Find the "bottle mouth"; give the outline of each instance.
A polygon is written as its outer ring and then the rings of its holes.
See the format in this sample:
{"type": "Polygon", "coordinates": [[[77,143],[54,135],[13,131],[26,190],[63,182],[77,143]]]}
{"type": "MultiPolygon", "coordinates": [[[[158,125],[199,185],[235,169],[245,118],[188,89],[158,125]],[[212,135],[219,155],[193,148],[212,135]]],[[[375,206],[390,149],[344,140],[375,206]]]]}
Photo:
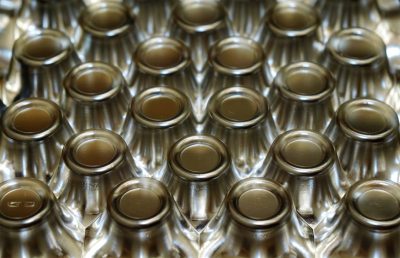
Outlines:
{"type": "Polygon", "coordinates": [[[134,55],[134,59],[139,69],[143,72],[155,75],[164,75],[171,74],[177,72],[182,71],[191,64],[190,55],[188,48],[180,41],[171,38],[165,37],[155,37],[147,40],[141,43],[137,48],[134,55]]]}
{"type": "Polygon", "coordinates": [[[134,22],[133,18],[128,7],[122,3],[116,2],[101,2],[89,5],[82,13],[79,18],[80,24],[82,28],[85,32],[89,33],[94,36],[99,37],[111,37],[118,36],[127,32],[131,29],[134,22]]]}
{"type": "Polygon", "coordinates": [[[92,129],[94,130],[87,130],[73,136],[66,144],[63,151],[63,157],[64,161],[71,171],[78,174],[86,176],[94,176],[111,171],[117,167],[123,162],[126,151],[126,144],[120,136],[108,130],[92,129]]]}
{"type": "Polygon", "coordinates": [[[297,2],[290,2],[286,3],[278,3],[273,6],[268,12],[267,16],[267,24],[270,30],[275,34],[279,36],[288,37],[298,37],[310,35],[316,31],[320,23],[320,19],[316,11],[309,5],[297,2]]]}
{"type": "Polygon", "coordinates": [[[266,101],[262,95],[253,90],[242,87],[230,87],[217,92],[210,100],[209,112],[212,119],[226,127],[233,128],[246,128],[255,126],[265,119],[268,109],[266,101]]]}
{"type": "Polygon", "coordinates": [[[49,214],[51,209],[55,202],[55,197],[46,184],[36,179],[30,178],[17,178],[15,179],[9,180],[0,184],[0,225],[9,228],[22,228],[34,225],[39,223],[49,214]]]}
{"type": "Polygon", "coordinates": [[[139,178],[126,181],[118,185],[112,192],[108,200],[108,209],[113,219],[120,224],[126,227],[139,229],[148,227],[161,222],[170,212],[171,200],[167,190],[164,185],[156,180],[149,178],[139,178]]]}
{"type": "Polygon", "coordinates": [[[190,33],[203,32],[207,32],[212,31],[225,26],[225,22],[226,14],[224,9],[222,5],[218,2],[210,0],[201,1],[197,0],[192,0],[188,1],[185,1],[178,4],[173,11],[174,17],[177,23],[181,28],[190,33]]]}
{"type": "Polygon", "coordinates": [[[174,144],[170,149],[168,163],[174,174],[186,181],[207,181],[219,177],[229,169],[229,155],[226,146],[221,141],[211,136],[197,135],[195,136],[190,136],[183,138],[174,144]]]}
{"type": "Polygon", "coordinates": [[[302,101],[311,102],[320,101],[332,96],[335,89],[335,80],[329,71],[315,63],[307,62],[299,62],[297,63],[293,63],[282,68],[278,73],[274,80],[273,84],[285,98],[297,101],[302,101]]]}
{"type": "Polygon", "coordinates": [[[15,43],[14,52],[16,59],[23,63],[32,66],[50,65],[58,63],[66,59],[73,49],[72,44],[68,37],[63,33],[59,31],[50,29],[34,29],[36,30],[31,30],[22,35],[15,43]]]}
{"type": "Polygon", "coordinates": [[[345,134],[351,138],[362,141],[375,141],[387,139],[397,133],[399,122],[396,113],[391,107],[384,103],[373,99],[362,98],[360,99],[352,100],[345,103],[340,106],[337,115],[337,121],[339,124],[340,128],[345,134]]]}
{"type": "Polygon", "coordinates": [[[346,205],[353,219],[366,226],[376,229],[383,229],[400,225],[400,189],[399,185],[388,180],[363,180],[353,185],[349,190],[345,198],[346,205]]]}
{"type": "Polygon", "coordinates": [[[211,64],[216,71],[226,74],[233,75],[238,75],[249,74],[259,70],[262,66],[265,59],[265,54],[261,46],[261,45],[250,39],[241,37],[228,37],[216,43],[210,50],[209,55],[209,59],[211,64]]]}
{"type": "Polygon", "coordinates": [[[329,52],[336,61],[342,64],[347,65],[361,66],[366,65],[370,65],[375,63],[384,61],[386,57],[385,47],[384,43],[380,37],[372,31],[361,28],[352,28],[339,31],[332,35],[327,44],[327,48],[329,52]]]}
{"type": "Polygon", "coordinates": [[[285,171],[291,174],[299,176],[314,176],[326,172],[333,165],[334,161],[333,155],[335,155],[334,148],[328,138],[321,134],[306,130],[292,130],[282,134],[276,139],[271,148],[275,162],[285,171]]]}
{"type": "Polygon", "coordinates": [[[145,127],[156,128],[169,128],[177,125],[188,119],[191,113],[189,100],[184,94],[177,90],[165,87],[155,87],[146,90],[137,95],[132,101],[131,108],[131,113],[135,120],[145,127]]]}
{"type": "Polygon", "coordinates": [[[48,100],[37,98],[27,98],[14,103],[6,109],[5,113],[3,114],[2,123],[4,133],[10,138],[17,141],[28,141],[41,140],[52,135],[60,128],[62,119],[62,113],[60,108],[54,103],[48,100]]]}
{"type": "Polygon", "coordinates": [[[240,224],[248,228],[257,229],[262,229],[269,228],[286,223],[290,215],[292,209],[290,196],[283,187],[272,181],[258,178],[250,178],[241,181],[235,184],[228,194],[227,201],[228,209],[233,219],[240,224]]]}
{"type": "Polygon", "coordinates": [[[126,87],[126,83],[119,69],[106,63],[96,62],[87,62],[89,63],[84,63],[77,66],[70,71],[65,78],[63,84],[69,96],[78,101],[88,102],[99,101],[103,101],[111,98],[118,94],[125,85],[126,87]]]}

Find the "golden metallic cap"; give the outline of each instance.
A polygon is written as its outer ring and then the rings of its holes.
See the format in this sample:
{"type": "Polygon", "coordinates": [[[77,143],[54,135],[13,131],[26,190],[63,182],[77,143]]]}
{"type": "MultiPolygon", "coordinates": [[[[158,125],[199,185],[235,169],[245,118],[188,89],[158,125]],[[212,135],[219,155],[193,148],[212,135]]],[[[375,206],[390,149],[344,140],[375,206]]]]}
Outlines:
{"type": "Polygon", "coordinates": [[[168,162],[172,172],[184,180],[191,181],[207,181],[218,177],[224,173],[229,169],[229,164],[230,160],[227,148],[221,141],[214,137],[203,135],[197,135],[193,136],[189,136],[181,139],[172,146],[169,152],[169,157],[168,162]]]}
{"type": "Polygon", "coordinates": [[[228,194],[227,199],[228,209],[233,219],[240,224],[248,228],[259,229],[270,228],[287,222],[288,219],[292,210],[292,203],[289,195],[283,187],[272,181],[259,178],[248,178],[235,184],[228,194]]]}
{"type": "Polygon", "coordinates": [[[5,113],[3,114],[2,121],[3,132],[10,138],[17,141],[37,141],[48,137],[56,133],[62,124],[62,112],[58,105],[49,100],[38,98],[27,98],[14,103],[6,109],[5,113]]]}
{"type": "Polygon", "coordinates": [[[108,209],[113,219],[123,226],[131,228],[145,228],[161,222],[170,212],[171,198],[165,186],[159,181],[149,178],[139,178],[126,181],[118,185],[112,192],[108,200],[108,209]]]}

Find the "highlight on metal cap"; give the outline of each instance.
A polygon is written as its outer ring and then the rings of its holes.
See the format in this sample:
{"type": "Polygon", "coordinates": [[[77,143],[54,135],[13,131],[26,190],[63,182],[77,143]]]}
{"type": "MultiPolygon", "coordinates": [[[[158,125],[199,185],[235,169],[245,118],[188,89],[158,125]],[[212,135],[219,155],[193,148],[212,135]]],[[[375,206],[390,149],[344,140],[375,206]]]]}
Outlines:
{"type": "Polygon", "coordinates": [[[106,173],[114,169],[125,160],[125,152],[128,152],[125,141],[118,135],[112,131],[97,129],[92,129],[90,130],[86,130],[79,133],[70,138],[66,144],[63,151],[63,159],[67,166],[74,172],[83,175],[90,176],[94,176],[106,173]]]}
{"type": "Polygon", "coordinates": [[[0,184],[0,226],[8,228],[23,228],[38,224],[46,218],[46,216],[50,214],[55,203],[55,197],[46,184],[36,179],[30,178],[19,178],[15,179],[9,180],[0,184]]]}
{"type": "Polygon", "coordinates": [[[337,122],[342,132],[351,138],[362,141],[377,141],[387,139],[398,133],[399,122],[396,114],[392,108],[383,102],[377,100],[364,98],[357,99],[348,101],[340,106],[337,112],[337,122]]]}
{"type": "Polygon", "coordinates": [[[53,102],[45,99],[37,98],[27,98],[14,103],[5,110],[2,119],[2,124],[3,132],[10,138],[17,141],[34,141],[41,140],[54,134],[59,130],[62,125],[62,112],[59,106],[53,102]]]}
{"type": "Polygon", "coordinates": [[[181,139],[170,148],[168,160],[169,165],[175,175],[186,181],[193,181],[198,182],[211,180],[220,176],[225,172],[226,172],[230,165],[230,159],[228,151],[225,145],[221,141],[214,137],[205,135],[192,135],[181,139]]]}
{"type": "Polygon", "coordinates": [[[14,44],[14,55],[16,59],[24,64],[31,66],[39,66],[56,64],[66,59],[74,50],[71,42],[68,36],[60,31],[49,29],[36,29],[34,30],[30,30],[22,35],[14,44]]]}
{"type": "Polygon", "coordinates": [[[386,59],[385,45],[381,38],[374,32],[363,28],[352,28],[339,31],[333,34],[327,42],[327,50],[334,59],[337,62],[344,65],[363,66],[383,63],[386,59]]]}
{"type": "Polygon", "coordinates": [[[126,87],[126,83],[120,71],[117,67],[101,62],[87,62],[79,65],[70,70],[70,71],[63,80],[63,84],[66,91],[69,96],[78,101],[90,102],[95,101],[100,101],[112,98],[119,93],[124,86],[126,87]]]}
{"type": "Polygon", "coordinates": [[[260,94],[252,89],[241,87],[231,87],[218,91],[210,100],[209,109],[208,111],[211,118],[226,127],[233,128],[246,128],[254,126],[258,124],[265,119],[269,110],[265,98],[260,94]]]}
{"type": "Polygon", "coordinates": [[[274,227],[285,223],[289,220],[292,209],[292,205],[290,196],[284,188],[273,181],[257,178],[249,178],[238,182],[233,187],[228,194],[227,201],[228,209],[233,219],[239,224],[249,228],[261,229],[274,227]]]}
{"type": "Polygon", "coordinates": [[[167,190],[163,184],[155,179],[147,178],[139,178],[126,181],[118,185],[109,196],[108,201],[108,209],[113,219],[124,227],[142,229],[160,223],[171,213],[171,198],[167,190]]]}
{"type": "Polygon", "coordinates": [[[209,61],[211,65],[215,70],[224,74],[233,75],[238,75],[249,74],[259,70],[262,66],[265,60],[265,54],[260,44],[250,39],[242,37],[229,37],[215,43],[213,47],[209,51],[209,61]]]}
{"type": "Polygon", "coordinates": [[[296,62],[283,67],[276,76],[273,83],[273,87],[276,87],[281,95],[286,98],[291,100],[305,102],[310,102],[321,101],[331,96],[335,89],[335,80],[330,72],[325,68],[315,63],[309,62],[296,62]]]}
{"type": "Polygon", "coordinates": [[[351,217],[356,221],[367,227],[377,229],[383,229],[392,228],[400,225],[400,186],[391,181],[372,179],[370,180],[363,180],[356,183],[351,187],[345,197],[345,203],[351,217]]]}
{"type": "Polygon", "coordinates": [[[140,71],[146,73],[154,75],[165,75],[174,73],[180,71],[182,71],[191,64],[190,53],[188,49],[183,42],[167,37],[152,37],[138,45],[134,54],[134,60],[140,71]]]}
{"type": "Polygon", "coordinates": [[[166,87],[154,87],[143,91],[134,98],[131,103],[131,109],[130,111],[135,120],[145,127],[154,128],[167,128],[175,126],[186,120],[191,114],[191,108],[189,99],[181,92],[175,89],[166,87]]]}
{"type": "Polygon", "coordinates": [[[310,6],[304,3],[296,1],[288,1],[286,2],[279,2],[277,3],[269,9],[266,15],[267,19],[267,25],[272,32],[278,36],[285,37],[297,37],[306,36],[316,32],[319,26],[320,20],[317,12],[310,6]]]}
{"type": "Polygon", "coordinates": [[[209,0],[189,0],[179,2],[175,7],[173,11],[174,18],[177,23],[181,28],[190,33],[205,32],[215,30],[225,25],[225,21],[226,13],[221,3],[217,1],[209,0]]]}
{"type": "Polygon", "coordinates": [[[306,130],[292,130],[279,135],[271,147],[271,152],[278,165],[288,173],[299,176],[315,176],[329,171],[329,169],[335,161],[335,151],[333,145],[327,137],[319,133],[306,130]]]}
{"type": "Polygon", "coordinates": [[[109,1],[105,2],[100,2],[91,4],[86,7],[82,12],[79,18],[79,22],[83,30],[88,33],[96,37],[115,37],[123,34],[129,31],[134,22],[134,20],[131,14],[130,10],[127,5],[120,3],[116,1],[109,1]]]}

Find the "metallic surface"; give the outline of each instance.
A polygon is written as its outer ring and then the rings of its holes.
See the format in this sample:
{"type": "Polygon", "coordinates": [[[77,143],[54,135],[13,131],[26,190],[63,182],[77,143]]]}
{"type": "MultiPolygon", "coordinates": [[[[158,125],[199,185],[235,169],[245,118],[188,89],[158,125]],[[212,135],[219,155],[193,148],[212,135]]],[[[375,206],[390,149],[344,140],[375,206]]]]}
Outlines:
{"type": "Polygon", "coordinates": [[[339,98],[336,89],[336,81],[328,70],[315,63],[307,62],[295,62],[281,69],[275,78],[271,87],[268,97],[272,114],[277,125],[282,132],[294,129],[305,129],[314,130],[318,132],[324,132],[324,131],[334,116],[339,104],[339,98]]]}
{"type": "Polygon", "coordinates": [[[191,228],[179,213],[171,196],[163,184],[153,179],[144,178],[126,181],[118,185],[112,192],[107,200],[107,212],[103,213],[88,229],[88,236],[85,242],[85,257],[185,257],[192,258],[197,257],[197,236],[193,228],[191,228]],[[156,203],[153,202],[158,199],[156,203]]]}
{"type": "Polygon", "coordinates": [[[49,183],[50,187],[59,201],[63,203],[70,208],[74,215],[84,226],[88,226],[94,219],[106,209],[106,200],[109,194],[114,187],[121,182],[139,175],[125,142],[121,137],[111,131],[103,130],[86,130],[70,138],[63,149],[62,158],[55,173],[49,183]]]}
{"type": "Polygon", "coordinates": [[[233,172],[240,178],[249,177],[260,168],[266,156],[270,146],[277,135],[277,130],[265,98],[255,91],[247,88],[239,87],[231,87],[219,91],[214,95],[210,101],[208,109],[208,116],[205,123],[205,132],[215,136],[223,141],[227,146],[231,154],[233,172]]]}
{"type": "Polygon", "coordinates": [[[214,137],[203,135],[195,135],[182,138],[173,145],[170,149],[168,157],[169,168],[162,180],[167,186],[184,215],[190,220],[192,224],[198,231],[202,230],[216,213],[223,201],[227,192],[237,179],[230,169],[230,158],[226,146],[220,141],[214,137]]]}
{"type": "Polygon", "coordinates": [[[272,181],[262,179],[252,178],[243,180],[234,185],[230,191],[222,207],[217,215],[205,230],[202,239],[203,247],[200,251],[199,257],[268,257],[314,257],[312,252],[313,248],[312,242],[306,239],[303,234],[299,231],[301,223],[296,217],[293,211],[290,197],[284,188],[272,181]]]}
{"type": "Polygon", "coordinates": [[[389,181],[379,180],[363,180],[353,185],[347,193],[339,210],[341,214],[335,218],[334,222],[335,226],[328,238],[318,245],[316,257],[320,258],[331,257],[367,257],[367,258],[378,257],[386,258],[391,257],[396,257],[400,252],[400,248],[398,244],[400,240],[400,189],[399,185],[389,181]]]}
{"type": "Polygon", "coordinates": [[[167,167],[167,157],[170,146],[180,138],[195,132],[194,119],[189,100],[183,93],[175,89],[164,87],[154,87],[141,92],[133,99],[122,130],[122,135],[126,142],[136,164],[143,175],[152,176],[159,179],[164,175],[167,167]]]}
{"type": "Polygon", "coordinates": [[[46,184],[35,179],[29,178],[17,178],[0,184],[0,228],[2,232],[0,244],[0,256],[13,258],[26,257],[81,257],[83,248],[84,233],[84,229],[68,209],[58,203],[54,195],[46,184]]]}
{"type": "Polygon", "coordinates": [[[13,58],[11,62],[5,85],[2,91],[3,100],[6,105],[10,105],[16,96],[25,97],[31,96],[47,98],[59,104],[62,88],[61,81],[68,70],[80,62],[78,57],[69,38],[63,33],[55,30],[45,29],[29,30],[24,34],[15,42],[13,50],[13,58]]]}
{"type": "Polygon", "coordinates": [[[391,107],[384,103],[373,99],[356,99],[347,102],[341,105],[338,110],[336,116],[326,131],[326,135],[331,139],[335,146],[340,161],[352,184],[362,179],[376,177],[390,179],[396,182],[400,182],[400,176],[399,165],[400,161],[399,144],[399,123],[397,115],[391,107]]]}
{"type": "Polygon", "coordinates": [[[4,181],[17,177],[33,177],[41,180],[47,182],[56,170],[63,146],[68,139],[74,132],[64,117],[60,108],[54,103],[45,99],[35,98],[28,98],[17,102],[7,108],[2,117],[2,127],[0,150],[0,181],[4,181]]]}
{"type": "Polygon", "coordinates": [[[118,68],[105,63],[97,62],[87,62],[77,66],[70,70],[63,80],[64,89],[62,96],[62,106],[65,111],[65,114],[73,128],[78,132],[85,129],[98,128],[112,130],[116,132],[120,131],[126,116],[126,112],[129,107],[130,95],[126,82],[118,68]]]}

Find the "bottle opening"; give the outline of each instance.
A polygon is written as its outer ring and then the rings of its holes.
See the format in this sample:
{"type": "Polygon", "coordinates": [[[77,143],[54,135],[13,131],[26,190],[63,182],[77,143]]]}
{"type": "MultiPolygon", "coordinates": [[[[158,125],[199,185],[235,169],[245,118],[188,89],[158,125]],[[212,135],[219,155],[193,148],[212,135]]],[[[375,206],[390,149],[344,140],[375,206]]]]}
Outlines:
{"type": "Polygon", "coordinates": [[[126,216],[132,219],[141,220],[147,219],[151,218],[155,216],[161,211],[163,204],[161,199],[153,192],[147,189],[134,189],[129,191],[128,191],[121,196],[118,204],[118,208],[121,213],[126,216]]]}
{"type": "Polygon", "coordinates": [[[254,220],[267,220],[276,216],[279,212],[281,208],[281,203],[279,197],[274,193],[268,190],[262,189],[253,189],[247,191],[240,195],[237,201],[237,207],[240,213],[244,216],[254,220]]]}
{"type": "Polygon", "coordinates": [[[117,155],[117,150],[113,144],[109,142],[104,139],[92,139],[81,142],[74,149],[73,154],[73,158],[81,165],[85,167],[93,167],[91,168],[101,167],[111,163],[117,155]]]}
{"type": "Polygon", "coordinates": [[[360,108],[355,110],[347,110],[345,117],[345,121],[349,127],[359,133],[371,135],[378,134],[386,131],[389,126],[387,119],[382,114],[382,110],[377,110],[369,107],[360,108]]]}
{"type": "Polygon", "coordinates": [[[197,2],[193,2],[183,3],[181,7],[179,5],[177,13],[182,22],[195,26],[202,26],[212,24],[220,20],[224,17],[224,13],[223,13],[221,8],[218,8],[218,5],[216,3],[205,1],[203,2],[199,1],[197,2]]]}
{"type": "Polygon", "coordinates": [[[356,206],[359,212],[364,216],[370,219],[380,221],[386,221],[394,219],[400,215],[400,203],[398,199],[393,195],[389,192],[385,191],[381,189],[373,189],[363,193],[359,195],[356,202],[356,206]]]}
{"type": "Polygon", "coordinates": [[[220,102],[218,107],[218,111],[221,115],[227,119],[232,121],[239,122],[247,121],[251,120],[257,116],[259,112],[258,106],[256,102],[247,97],[238,95],[240,96],[232,96],[224,99],[220,102]]]}
{"type": "Polygon", "coordinates": [[[178,156],[178,161],[182,168],[183,168],[189,172],[194,173],[205,173],[210,172],[216,169],[220,166],[221,162],[221,155],[218,150],[209,145],[200,143],[198,143],[188,146],[181,150],[178,156]]]}
{"type": "Polygon", "coordinates": [[[306,96],[319,94],[325,91],[328,87],[328,83],[325,77],[320,74],[314,73],[308,70],[300,70],[289,74],[286,80],[287,87],[293,92],[297,94],[306,96]]]}
{"type": "Polygon", "coordinates": [[[271,18],[271,22],[278,28],[282,30],[289,31],[301,31],[309,28],[316,25],[317,21],[316,16],[310,14],[299,9],[296,9],[292,7],[288,7],[284,8],[282,7],[280,8],[276,8],[273,12],[271,18]]]}
{"type": "Polygon", "coordinates": [[[372,58],[380,55],[381,50],[372,42],[368,39],[364,37],[358,36],[354,36],[342,39],[338,49],[338,54],[344,58],[360,60],[364,60],[372,58]]]}
{"type": "Polygon", "coordinates": [[[223,66],[233,69],[242,69],[251,67],[255,65],[261,61],[260,55],[254,49],[244,45],[240,45],[236,44],[222,49],[217,55],[216,60],[223,66]]]}
{"type": "Polygon", "coordinates": [[[141,111],[144,117],[150,120],[161,122],[170,120],[178,116],[182,113],[182,104],[177,99],[170,96],[163,96],[159,95],[155,96],[145,99],[141,104],[141,111]]]}
{"type": "Polygon", "coordinates": [[[58,55],[64,51],[65,49],[61,43],[56,37],[48,35],[39,35],[39,36],[32,38],[28,40],[23,48],[23,53],[27,58],[35,60],[40,60],[38,61],[49,59],[58,55]]]}
{"type": "Polygon", "coordinates": [[[183,56],[181,52],[177,48],[166,45],[160,45],[158,46],[154,46],[145,50],[141,55],[142,62],[146,65],[152,68],[157,69],[165,69],[172,68],[176,66],[182,62],[183,56]]]}
{"type": "Polygon", "coordinates": [[[117,29],[127,24],[128,18],[126,14],[126,13],[121,10],[105,9],[101,10],[101,9],[91,14],[91,22],[94,28],[98,29],[99,30],[105,31],[117,29]]]}
{"type": "Polygon", "coordinates": [[[98,95],[107,92],[113,88],[113,78],[109,74],[104,71],[98,69],[94,69],[88,71],[81,74],[76,78],[75,85],[76,90],[85,95],[98,95]]]}
{"type": "Polygon", "coordinates": [[[284,159],[289,163],[294,166],[304,168],[310,168],[315,167],[322,164],[325,160],[327,155],[325,151],[318,143],[307,140],[296,140],[286,144],[286,146],[282,149],[281,153],[284,159]]]}
{"type": "Polygon", "coordinates": [[[18,132],[22,134],[28,134],[26,135],[40,133],[45,131],[52,127],[56,121],[56,117],[48,112],[47,110],[40,108],[31,106],[21,110],[15,114],[12,124],[13,128],[18,132]]]}
{"type": "Polygon", "coordinates": [[[0,214],[4,217],[8,219],[15,220],[23,220],[31,217],[38,213],[41,209],[42,205],[42,200],[40,196],[34,191],[29,189],[23,188],[14,189],[9,191],[4,194],[0,201],[0,214]]]}

